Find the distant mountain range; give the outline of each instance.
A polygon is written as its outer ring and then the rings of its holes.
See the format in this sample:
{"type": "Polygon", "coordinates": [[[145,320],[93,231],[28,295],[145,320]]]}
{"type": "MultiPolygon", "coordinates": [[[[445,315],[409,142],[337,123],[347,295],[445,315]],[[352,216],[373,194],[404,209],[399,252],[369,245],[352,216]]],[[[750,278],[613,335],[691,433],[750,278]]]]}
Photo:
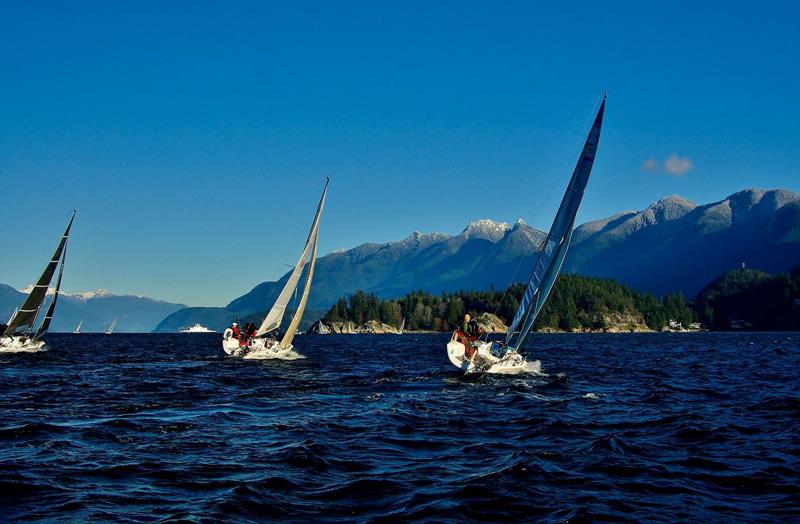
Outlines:
{"type": "MultiPolygon", "coordinates": [[[[698,205],[678,196],[667,197],[640,211],[627,211],[576,227],[564,271],[585,275],[611,278],[639,290],[661,295],[679,290],[691,298],[706,284],[727,270],[742,264],[771,273],[787,271],[800,261],[800,194],[787,190],[747,189],[712,204],[698,205]]],[[[387,298],[400,296],[411,290],[420,289],[435,293],[463,289],[504,288],[510,281],[525,281],[528,277],[539,245],[546,234],[520,221],[513,225],[487,220],[471,222],[459,235],[413,233],[405,239],[397,242],[363,244],[349,250],[331,253],[318,259],[309,308],[324,310],[339,298],[360,289],[387,298]]],[[[191,308],[180,310],[167,317],[155,330],[174,331],[177,327],[197,322],[219,330],[235,316],[262,314],[269,308],[288,277],[288,273],[276,282],[264,282],[222,308],[191,308]]]]}
{"type": "MultiPolygon", "coordinates": [[[[64,294],[60,295],[51,329],[56,332],[72,331],[79,322],[83,319],[82,332],[97,332],[104,331],[116,316],[119,320],[114,332],[149,332],[156,328],[160,321],[166,316],[187,307],[186,305],[164,302],[145,297],[129,295],[115,295],[103,289],[95,291],[75,294],[64,294]]],[[[5,284],[0,284],[0,322],[6,322],[25,298],[26,293],[5,284]]]]}

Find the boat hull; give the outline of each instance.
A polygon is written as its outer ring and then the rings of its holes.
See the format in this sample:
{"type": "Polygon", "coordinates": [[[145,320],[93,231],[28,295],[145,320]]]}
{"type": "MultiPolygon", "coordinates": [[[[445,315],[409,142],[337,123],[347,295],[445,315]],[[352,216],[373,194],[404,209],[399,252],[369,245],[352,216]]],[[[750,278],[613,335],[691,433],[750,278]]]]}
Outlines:
{"type": "Polygon", "coordinates": [[[538,361],[529,364],[525,358],[512,347],[499,357],[491,352],[492,342],[476,341],[477,355],[471,360],[466,357],[466,349],[463,343],[456,341],[455,333],[447,345],[448,358],[453,365],[469,374],[476,373],[503,374],[513,375],[533,370],[531,364],[538,365],[538,361]]]}
{"type": "Polygon", "coordinates": [[[5,336],[0,339],[0,352],[5,353],[36,352],[45,350],[45,343],[41,340],[34,340],[29,337],[23,336],[5,336]]]}
{"type": "Polygon", "coordinates": [[[291,360],[303,357],[296,352],[291,344],[287,347],[281,347],[277,340],[270,338],[258,338],[250,340],[248,344],[244,345],[240,345],[240,341],[234,337],[227,329],[224,334],[222,344],[223,350],[227,355],[244,359],[263,360],[270,360],[274,359],[285,360],[291,360]]]}

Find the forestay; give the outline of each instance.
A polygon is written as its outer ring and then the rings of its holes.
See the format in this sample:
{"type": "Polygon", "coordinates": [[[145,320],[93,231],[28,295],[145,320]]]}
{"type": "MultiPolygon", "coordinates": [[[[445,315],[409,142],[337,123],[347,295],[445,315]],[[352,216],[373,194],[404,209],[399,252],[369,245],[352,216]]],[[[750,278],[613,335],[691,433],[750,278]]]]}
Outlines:
{"type": "Polygon", "coordinates": [[[570,243],[576,215],[593,166],[599,141],[606,99],[604,97],[583,148],[558,211],[548,234],[543,243],[530,280],[505,339],[506,344],[510,345],[516,331],[520,331],[513,345],[516,349],[521,347],[546,301],[562,267],[570,243]]]}
{"type": "MultiPolygon", "coordinates": [[[[327,178],[310,231],[302,254],[297,264],[292,271],[288,279],[281,292],[256,333],[257,338],[263,336],[273,331],[279,327],[283,318],[288,304],[298,284],[308,257],[310,252],[316,249],[316,238],[321,214],[326,196],[329,180],[327,178]]],[[[310,284],[310,279],[307,279],[307,283],[310,284]]]]}
{"type": "Polygon", "coordinates": [[[59,243],[54,253],[37,282],[20,308],[10,321],[3,334],[5,336],[11,336],[25,332],[30,333],[36,320],[40,308],[45,300],[48,288],[57,268],[68,239],[70,230],[75,217],[75,210],[59,243]]]}

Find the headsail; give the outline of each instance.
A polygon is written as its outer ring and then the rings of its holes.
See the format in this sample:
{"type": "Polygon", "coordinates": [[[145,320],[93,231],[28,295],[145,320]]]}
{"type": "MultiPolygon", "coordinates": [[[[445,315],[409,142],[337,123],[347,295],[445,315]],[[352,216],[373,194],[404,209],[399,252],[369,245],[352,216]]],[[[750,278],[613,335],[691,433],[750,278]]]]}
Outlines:
{"type": "Polygon", "coordinates": [[[3,334],[5,336],[10,336],[24,332],[30,333],[31,332],[40,308],[45,300],[48,288],[57,268],[68,239],[70,230],[75,217],[75,210],[68,224],[54,253],[37,282],[20,308],[10,321],[3,334]]]}
{"type": "Polygon", "coordinates": [[[306,262],[315,242],[321,214],[326,196],[329,179],[326,179],[325,185],[318,206],[303,252],[297,264],[291,273],[284,287],[256,333],[256,337],[260,337],[276,329],[280,326],[288,304],[294,291],[298,284],[306,262]]]}
{"type": "Polygon", "coordinates": [[[318,229],[314,232],[313,245],[310,263],[305,285],[303,291],[300,302],[289,325],[283,338],[280,343],[281,348],[286,348],[290,346],[295,335],[305,309],[307,302],[315,269],[318,239],[318,229]]]}
{"type": "Polygon", "coordinates": [[[46,314],[35,335],[33,340],[38,340],[47,333],[52,320],[59,294],[62,280],[66,257],[67,250],[65,246],[61,259],[59,273],[53,298],[47,310],[46,314]]]}
{"type": "Polygon", "coordinates": [[[593,166],[599,141],[606,99],[604,97],[588,135],[564,196],[548,235],[544,241],[535,265],[531,278],[505,338],[506,344],[510,344],[515,332],[520,331],[513,345],[519,349],[529,333],[549,294],[558,276],[567,253],[577,212],[593,166]]]}

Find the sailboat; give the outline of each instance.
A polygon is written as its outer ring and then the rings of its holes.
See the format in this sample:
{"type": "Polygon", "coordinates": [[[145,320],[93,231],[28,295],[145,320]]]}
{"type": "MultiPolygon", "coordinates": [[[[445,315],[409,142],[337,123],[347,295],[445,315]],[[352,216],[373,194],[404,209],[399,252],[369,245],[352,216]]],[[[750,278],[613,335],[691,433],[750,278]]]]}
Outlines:
{"type": "Polygon", "coordinates": [[[73,331],[74,334],[78,334],[81,332],[82,322],[83,324],[83,319],[81,319],[78,324],[73,331]]]}
{"type": "Polygon", "coordinates": [[[405,317],[403,317],[401,321],[401,323],[398,330],[398,334],[403,334],[404,329],[405,325],[405,317]]]}
{"type": "Polygon", "coordinates": [[[111,324],[109,326],[105,331],[105,334],[109,335],[112,334],[117,324],[117,317],[114,317],[111,324]]]}
{"type": "Polygon", "coordinates": [[[287,359],[302,358],[294,350],[292,344],[306,306],[315,269],[320,219],[326,197],[329,179],[327,179],[301,256],[280,293],[258,329],[252,338],[242,341],[235,337],[231,328],[226,329],[223,335],[222,347],[226,354],[247,359],[287,359]],[[305,283],[298,306],[283,336],[279,340],[277,331],[282,321],[290,300],[298,285],[309,256],[310,260],[305,283]]]}
{"type": "Polygon", "coordinates": [[[517,374],[525,371],[538,369],[538,361],[529,363],[519,351],[530,332],[560,272],[569,247],[576,215],[592,169],[598,147],[606,100],[604,96],[586,140],[574,171],[548,234],[542,243],[530,280],[503,342],[477,341],[475,353],[471,359],[467,357],[465,345],[457,339],[456,331],[447,346],[448,357],[452,364],[468,372],[482,372],[504,374],[517,374]]]}
{"type": "Polygon", "coordinates": [[[66,251],[69,234],[76,212],[74,211],[54,253],[38,280],[22,304],[9,321],[0,338],[0,352],[32,352],[41,350],[45,344],[42,338],[48,331],[53,317],[60,290],[66,255],[66,251]],[[38,328],[33,330],[40,311],[46,300],[49,287],[57,268],[58,272],[57,281],[53,297],[38,328]]]}

